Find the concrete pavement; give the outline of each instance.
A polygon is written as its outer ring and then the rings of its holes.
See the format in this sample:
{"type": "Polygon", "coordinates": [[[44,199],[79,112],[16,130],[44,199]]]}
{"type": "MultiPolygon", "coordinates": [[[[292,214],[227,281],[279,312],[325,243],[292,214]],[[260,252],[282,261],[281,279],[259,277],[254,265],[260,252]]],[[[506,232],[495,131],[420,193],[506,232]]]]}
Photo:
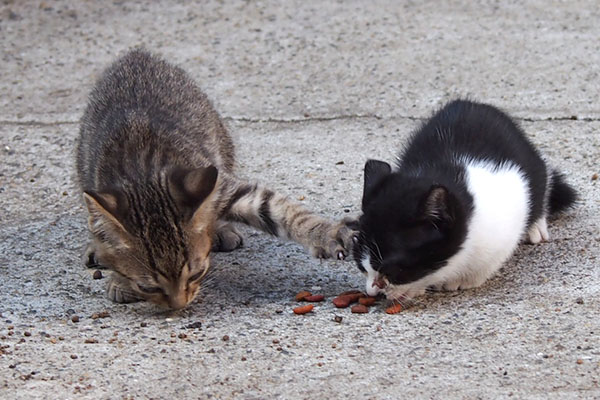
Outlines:
{"type": "Polygon", "coordinates": [[[289,1],[125,2],[5,1],[0,6],[0,399],[62,398],[177,398],[261,399],[270,398],[450,399],[505,398],[554,399],[600,399],[600,231],[600,199],[597,176],[600,171],[600,76],[600,11],[595,1],[500,3],[474,5],[466,1],[418,3],[385,1],[359,2],[289,1]],[[104,298],[105,279],[94,280],[79,262],[87,237],[84,212],[74,179],[73,147],[87,95],[99,73],[123,51],[140,44],[182,66],[200,83],[226,121],[237,145],[239,174],[296,198],[323,214],[339,218],[360,213],[363,165],[368,157],[391,161],[409,133],[441,103],[461,94],[499,106],[515,116],[550,162],[565,172],[582,196],[575,210],[550,225],[551,242],[535,246],[523,245],[496,277],[477,290],[429,295],[413,308],[393,316],[385,315],[382,304],[363,316],[334,308],[330,301],[340,291],[363,286],[363,278],[353,263],[312,260],[301,247],[246,229],[245,247],[232,253],[214,255],[212,276],[200,299],[181,312],[169,313],[146,304],[114,305],[104,298]],[[304,288],[329,297],[308,316],[293,316],[294,294],[304,288]]]}

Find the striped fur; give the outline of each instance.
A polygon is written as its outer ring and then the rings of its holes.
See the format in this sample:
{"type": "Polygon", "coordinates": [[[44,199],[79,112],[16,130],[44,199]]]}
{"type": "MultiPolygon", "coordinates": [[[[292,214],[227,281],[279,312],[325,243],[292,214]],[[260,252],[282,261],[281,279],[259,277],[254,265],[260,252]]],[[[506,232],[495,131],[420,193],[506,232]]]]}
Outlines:
{"type": "Polygon", "coordinates": [[[293,240],[307,247],[314,256],[344,258],[349,253],[354,233],[344,222],[336,223],[318,216],[283,196],[266,188],[237,179],[233,173],[234,159],[233,143],[216,111],[206,97],[185,72],[142,50],[133,50],[110,66],[96,84],[83,117],[77,147],[77,173],[89,214],[89,227],[93,238],[84,256],[87,266],[102,266],[113,270],[107,289],[107,296],[118,303],[145,300],[175,309],[182,308],[194,299],[209,268],[211,250],[230,251],[242,245],[242,238],[233,223],[243,223],[281,238],[293,240]]]}

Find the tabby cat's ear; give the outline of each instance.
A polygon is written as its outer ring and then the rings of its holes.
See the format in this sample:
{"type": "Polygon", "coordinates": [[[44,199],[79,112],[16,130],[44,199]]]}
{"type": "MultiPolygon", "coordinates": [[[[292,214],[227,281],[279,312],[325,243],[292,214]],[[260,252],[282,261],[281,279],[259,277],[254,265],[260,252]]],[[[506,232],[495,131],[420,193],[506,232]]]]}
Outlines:
{"type": "Polygon", "coordinates": [[[184,213],[186,219],[194,215],[200,207],[215,189],[218,176],[218,170],[213,166],[194,169],[176,168],[171,172],[169,179],[169,184],[170,192],[177,204],[184,213]]]}
{"type": "Polygon", "coordinates": [[[446,187],[439,185],[432,185],[423,202],[423,213],[425,218],[431,221],[442,221],[451,222],[452,218],[449,204],[450,200],[448,191],[446,187]]]}
{"type": "Polygon", "coordinates": [[[105,192],[85,191],[83,197],[89,213],[88,223],[91,232],[97,237],[106,241],[115,248],[124,248],[129,247],[126,240],[128,234],[122,223],[127,214],[128,207],[128,203],[125,196],[118,189],[105,192]]]}
{"type": "Polygon", "coordinates": [[[364,172],[364,178],[363,201],[363,208],[367,201],[370,196],[372,190],[381,179],[391,173],[391,166],[387,163],[382,161],[374,160],[368,160],[365,165],[364,172]]]}

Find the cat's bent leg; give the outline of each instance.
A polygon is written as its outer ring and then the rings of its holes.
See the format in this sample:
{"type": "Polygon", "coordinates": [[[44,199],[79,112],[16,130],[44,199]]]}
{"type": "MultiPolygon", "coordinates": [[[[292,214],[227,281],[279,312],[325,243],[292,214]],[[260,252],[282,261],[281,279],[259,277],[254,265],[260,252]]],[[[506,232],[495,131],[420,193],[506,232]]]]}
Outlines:
{"type": "Polygon", "coordinates": [[[307,247],[313,256],[323,258],[332,258],[344,259],[350,254],[356,232],[349,227],[350,221],[334,222],[319,216],[297,203],[292,201],[286,197],[260,186],[239,181],[231,176],[221,178],[225,180],[221,194],[219,216],[230,221],[241,222],[276,236],[293,240],[307,247]]]}
{"type": "Polygon", "coordinates": [[[106,294],[108,299],[114,302],[119,303],[130,303],[144,300],[139,298],[131,288],[128,280],[118,274],[113,272],[108,282],[106,290],[106,294]]]}
{"type": "Polygon", "coordinates": [[[235,228],[233,224],[228,222],[218,221],[217,226],[213,240],[213,246],[212,250],[219,252],[227,252],[235,250],[243,245],[243,237],[241,233],[235,228]]]}
{"type": "Polygon", "coordinates": [[[533,223],[528,232],[528,238],[530,243],[535,244],[539,243],[543,241],[548,241],[550,238],[547,227],[547,223],[545,215],[543,216],[534,223],[533,223]]]}

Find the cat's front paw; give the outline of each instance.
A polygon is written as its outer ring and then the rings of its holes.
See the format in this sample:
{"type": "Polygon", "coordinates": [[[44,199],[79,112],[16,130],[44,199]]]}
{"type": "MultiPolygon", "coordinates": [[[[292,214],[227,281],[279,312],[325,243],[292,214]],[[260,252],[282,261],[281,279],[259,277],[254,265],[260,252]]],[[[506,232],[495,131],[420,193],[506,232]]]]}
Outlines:
{"type": "Polygon", "coordinates": [[[312,255],[318,258],[335,258],[341,260],[346,259],[351,252],[359,232],[353,229],[356,220],[345,218],[341,222],[330,227],[325,233],[320,245],[310,247],[312,255]]]}
{"type": "Polygon", "coordinates": [[[228,223],[223,223],[217,227],[216,232],[213,239],[213,243],[212,250],[218,252],[227,252],[235,250],[243,245],[243,236],[232,224],[228,223]]]}
{"type": "Polygon", "coordinates": [[[131,303],[140,301],[144,300],[133,291],[125,278],[118,277],[113,274],[108,282],[106,292],[107,298],[112,301],[118,303],[131,303]]]}

